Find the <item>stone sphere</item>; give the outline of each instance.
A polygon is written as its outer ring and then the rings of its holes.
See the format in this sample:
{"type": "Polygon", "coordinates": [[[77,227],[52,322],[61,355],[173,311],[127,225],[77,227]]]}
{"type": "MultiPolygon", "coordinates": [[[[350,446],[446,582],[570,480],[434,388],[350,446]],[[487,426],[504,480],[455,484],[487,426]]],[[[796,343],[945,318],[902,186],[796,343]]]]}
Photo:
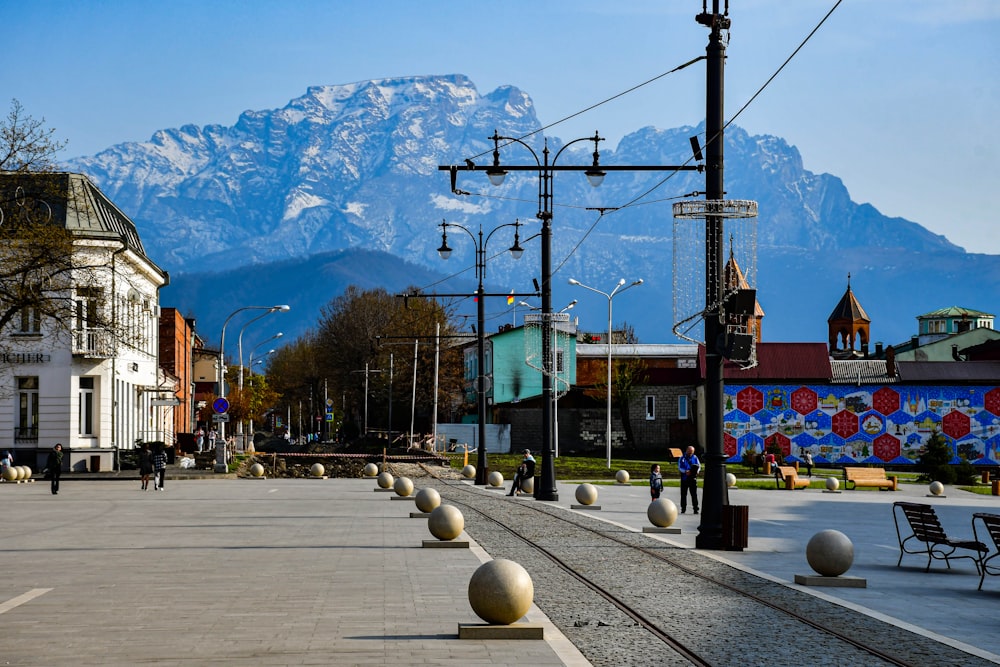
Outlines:
{"type": "Polygon", "coordinates": [[[460,510],[456,507],[451,505],[440,505],[432,511],[431,515],[428,519],[428,527],[432,535],[439,540],[452,540],[458,537],[464,528],[464,517],[460,510]]]}
{"type": "Polygon", "coordinates": [[[470,580],[468,590],[469,600],[473,610],[482,620],[494,625],[510,625],[524,616],[529,610],[533,600],[533,584],[530,576],[524,568],[516,562],[504,559],[496,559],[483,564],[475,571],[470,580]]]}
{"type": "Polygon", "coordinates": [[[17,477],[17,472],[12,465],[3,470],[2,476],[4,480],[9,481],[16,481],[17,477]]]}
{"type": "Polygon", "coordinates": [[[322,464],[317,462],[312,465],[310,469],[310,474],[315,477],[322,477],[325,472],[325,468],[322,464]]]}
{"type": "Polygon", "coordinates": [[[370,463],[372,462],[366,464],[363,470],[363,475],[366,477],[376,477],[379,471],[378,466],[374,463],[370,463]]]}
{"type": "Polygon", "coordinates": [[[735,488],[737,480],[735,475],[732,473],[726,473],[726,483],[728,488],[735,488]]]}
{"type": "Polygon", "coordinates": [[[669,527],[677,520],[678,512],[676,505],[670,500],[662,497],[652,501],[647,509],[647,517],[654,526],[661,527],[669,527]]]}
{"type": "Polygon", "coordinates": [[[625,484],[629,482],[630,476],[627,470],[620,470],[616,472],[615,477],[616,481],[621,484],[625,484]]]}
{"type": "Polygon", "coordinates": [[[524,479],[520,483],[520,489],[523,493],[530,494],[534,493],[534,477],[529,477],[524,479]]]}
{"type": "Polygon", "coordinates": [[[414,486],[411,480],[406,477],[400,477],[394,481],[393,488],[398,496],[407,497],[413,493],[414,486]]]}
{"type": "Polygon", "coordinates": [[[23,466],[23,467],[25,471],[25,479],[29,479],[32,477],[33,473],[32,468],[29,466],[23,466]]]}
{"type": "Polygon", "coordinates": [[[255,463],[250,467],[249,472],[252,477],[263,477],[265,470],[263,465],[259,463],[255,463]]]}
{"type": "Polygon", "coordinates": [[[17,480],[22,480],[26,479],[27,474],[24,466],[14,466],[17,473],[17,480]]]}
{"type": "Polygon", "coordinates": [[[474,465],[468,464],[462,469],[461,473],[463,477],[467,479],[473,479],[476,475],[476,469],[474,465]]]}
{"type": "Polygon", "coordinates": [[[587,483],[582,483],[577,488],[575,492],[575,497],[578,503],[585,505],[591,505],[595,503],[598,497],[598,493],[597,489],[594,485],[587,483]]]}
{"type": "Polygon", "coordinates": [[[852,542],[847,536],[836,530],[828,529],[815,534],[809,541],[806,548],[806,557],[809,564],[819,575],[832,577],[837,576],[847,571],[853,563],[854,553],[852,542]]]}
{"type": "Polygon", "coordinates": [[[415,505],[421,512],[430,513],[441,504],[440,494],[436,489],[427,487],[418,491],[415,497],[415,505]]]}
{"type": "Polygon", "coordinates": [[[825,481],[825,485],[827,490],[834,491],[838,490],[840,484],[839,480],[835,477],[828,477],[825,481]]]}
{"type": "Polygon", "coordinates": [[[488,482],[490,486],[495,487],[499,487],[503,485],[504,479],[502,474],[498,471],[491,471],[488,476],[488,482]]]}
{"type": "Polygon", "coordinates": [[[386,471],[380,473],[377,478],[377,483],[379,488],[388,489],[393,487],[394,479],[391,473],[386,471]]]}
{"type": "Polygon", "coordinates": [[[932,495],[939,496],[944,493],[944,485],[938,481],[933,481],[929,486],[929,490],[932,495]]]}

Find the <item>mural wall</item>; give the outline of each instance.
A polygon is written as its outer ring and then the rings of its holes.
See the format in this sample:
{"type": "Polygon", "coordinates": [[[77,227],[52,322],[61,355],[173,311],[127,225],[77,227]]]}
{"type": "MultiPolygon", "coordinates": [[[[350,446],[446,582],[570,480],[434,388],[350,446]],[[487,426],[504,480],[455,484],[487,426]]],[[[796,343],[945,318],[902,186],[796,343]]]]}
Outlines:
{"type": "Polygon", "coordinates": [[[963,457],[974,464],[997,465],[1000,458],[1000,387],[949,386],[759,385],[726,385],[724,391],[724,448],[729,462],[739,462],[746,451],[760,452],[775,442],[785,457],[795,460],[808,450],[817,463],[915,463],[932,431],[941,431],[952,448],[955,464],[963,457]]]}

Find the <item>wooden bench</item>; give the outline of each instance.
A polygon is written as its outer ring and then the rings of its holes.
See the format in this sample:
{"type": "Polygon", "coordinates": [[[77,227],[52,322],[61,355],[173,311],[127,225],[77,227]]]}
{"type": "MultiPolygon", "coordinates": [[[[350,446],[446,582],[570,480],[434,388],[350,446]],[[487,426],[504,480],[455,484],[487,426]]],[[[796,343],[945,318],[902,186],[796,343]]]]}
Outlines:
{"type": "Polygon", "coordinates": [[[810,485],[810,480],[799,478],[796,469],[792,466],[775,466],[774,471],[776,486],[778,488],[782,488],[782,483],[787,490],[806,488],[810,485]]]}
{"type": "Polygon", "coordinates": [[[1000,575],[1000,562],[996,563],[991,562],[1000,556],[1000,515],[985,513],[974,513],[972,521],[975,541],[979,541],[980,537],[977,527],[977,520],[981,523],[986,533],[991,539],[993,543],[992,549],[979,553],[979,561],[980,581],[978,590],[982,589],[983,582],[986,575],[1000,575]]]}
{"type": "Polygon", "coordinates": [[[886,476],[884,468],[872,467],[874,468],[860,467],[844,467],[845,488],[849,489],[860,486],[867,487],[876,487],[880,489],[886,489],[894,491],[898,489],[898,476],[886,476]]]}
{"type": "Polygon", "coordinates": [[[900,551],[897,567],[899,567],[904,554],[927,553],[928,560],[925,572],[929,571],[932,559],[944,560],[950,570],[950,559],[968,558],[973,560],[979,573],[980,563],[988,549],[985,544],[977,540],[960,540],[949,538],[946,534],[933,507],[926,504],[898,501],[893,504],[893,515],[900,551]],[[900,524],[900,517],[904,518],[911,534],[904,538],[900,524]],[[958,549],[974,551],[975,555],[964,554],[954,555],[958,549]],[[913,543],[908,546],[912,539],[913,543]]]}

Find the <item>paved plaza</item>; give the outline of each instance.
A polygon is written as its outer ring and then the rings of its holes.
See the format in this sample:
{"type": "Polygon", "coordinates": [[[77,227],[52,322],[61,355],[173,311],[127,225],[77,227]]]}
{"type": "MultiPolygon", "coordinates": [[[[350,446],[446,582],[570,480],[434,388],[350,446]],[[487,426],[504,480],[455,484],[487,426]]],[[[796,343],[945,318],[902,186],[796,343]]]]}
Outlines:
{"type": "MultiPolygon", "coordinates": [[[[5,511],[4,575],[0,581],[0,637],[5,665],[181,664],[316,665],[488,664],[583,665],[588,664],[552,625],[547,625],[545,642],[458,640],[458,623],[479,623],[467,600],[468,578],[488,555],[477,549],[425,549],[426,520],[408,518],[414,504],[375,491],[372,479],[168,480],[165,492],[140,491],[138,482],[65,478],[59,496],[50,495],[47,483],[0,484],[0,502],[5,511]]],[[[891,512],[893,500],[905,499],[935,504],[948,533],[971,537],[970,518],[974,511],[1000,511],[1000,499],[948,490],[948,498],[924,498],[926,487],[906,486],[902,492],[731,491],[731,503],[750,506],[750,548],[744,552],[701,552],[775,579],[776,585],[791,585],[795,574],[811,574],[803,550],[809,536],[827,527],[843,531],[855,544],[855,563],[848,574],[868,579],[867,589],[808,588],[810,592],[936,637],[999,663],[1000,577],[988,578],[981,592],[972,561],[958,562],[950,572],[937,562],[924,574],[925,559],[908,555],[900,569],[891,512]]],[[[640,486],[600,486],[599,509],[588,514],[637,530],[647,525],[648,490],[640,486]]],[[[682,546],[693,546],[698,516],[679,516],[682,534],[657,537],[682,546]]],[[[560,504],[570,510],[576,484],[559,484],[560,504]]],[[[479,488],[502,502],[538,502],[511,498],[479,488]]],[[[533,608],[528,620],[547,623],[545,616],[533,608]]]]}

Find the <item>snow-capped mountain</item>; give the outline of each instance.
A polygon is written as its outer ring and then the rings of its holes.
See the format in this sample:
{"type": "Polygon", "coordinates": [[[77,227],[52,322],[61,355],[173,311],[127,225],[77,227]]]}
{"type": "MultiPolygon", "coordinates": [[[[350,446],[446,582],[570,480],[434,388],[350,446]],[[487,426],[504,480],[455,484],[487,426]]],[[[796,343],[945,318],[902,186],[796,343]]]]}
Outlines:
{"type": "MultiPolygon", "coordinates": [[[[72,160],[68,168],[88,174],[137,225],[149,255],[174,275],[218,271],[352,249],[384,252],[444,274],[473,264],[473,242],[448,234],[456,255],[447,265],[437,257],[442,219],[484,232],[519,218],[522,241],[538,231],[538,174],[512,174],[503,188],[490,187],[483,172],[459,172],[456,186],[468,195],[453,195],[449,175],[437,166],[473,162],[484,167],[492,161],[492,133],[521,138],[540,156],[544,146],[531,97],[510,85],[482,95],[465,75],[396,78],[311,88],[279,110],[245,111],[233,126],[188,126],[156,132],[148,142],[119,144],[95,155],[72,160]]],[[[977,264],[980,274],[996,274],[997,258],[971,255],[913,222],[884,216],[871,206],[854,203],[837,177],[805,171],[798,151],[777,136],[752,136],[733,126],[726,133],[726,187],[729,197],[759,201],[759,298],[767,313],[764,326],[766,340],[825,340],[825,319],[843,292],[849,270],[856,293],[873,319],[873,336],[884,336],[889,344],[909,337],[916,314],[957,303],[987,311],[997,302],[996,281],[959,297],[928,277],[927,262],[946,272],[960,273],[977,264]],[[883,295],[885,285],[902,281],[903,294],[883,295]]],[[[556,297],[581,298],[564,286],[568,276],[599,285],[622,276],[646,278],[645,294],[663,307],[618,310],[647,341],[667,339],[670,325],[672,203],[684,194],[704,190],[704,175],[687,171],[669,178],[639,205],[602,216],[593,209],[619,207],[663,180],[667,172],[610,172],[601,188],[591,188],[579,173],[559,172],[554,176],[553,262],[556,297]]],[[[689,138],[702,128],[643,128],[624,137],[617,146],[600,145],[600,164],[675,165],[690,160],[689,138]]],[[[520,265],[501,255],[510,241],[501,233],[489,245],[488,281],[526,292],[538,270],[531,242],[520,265]]],[[[590,164],[594,145],[585,140],[567,148],[559,163],[590,164]]],[[[503,148],[503,163],[533,164],[534,157],[520,145],[503,148]]],[[[548,148],[554,156],[568,141],[549,134],[548,148]]]]}

